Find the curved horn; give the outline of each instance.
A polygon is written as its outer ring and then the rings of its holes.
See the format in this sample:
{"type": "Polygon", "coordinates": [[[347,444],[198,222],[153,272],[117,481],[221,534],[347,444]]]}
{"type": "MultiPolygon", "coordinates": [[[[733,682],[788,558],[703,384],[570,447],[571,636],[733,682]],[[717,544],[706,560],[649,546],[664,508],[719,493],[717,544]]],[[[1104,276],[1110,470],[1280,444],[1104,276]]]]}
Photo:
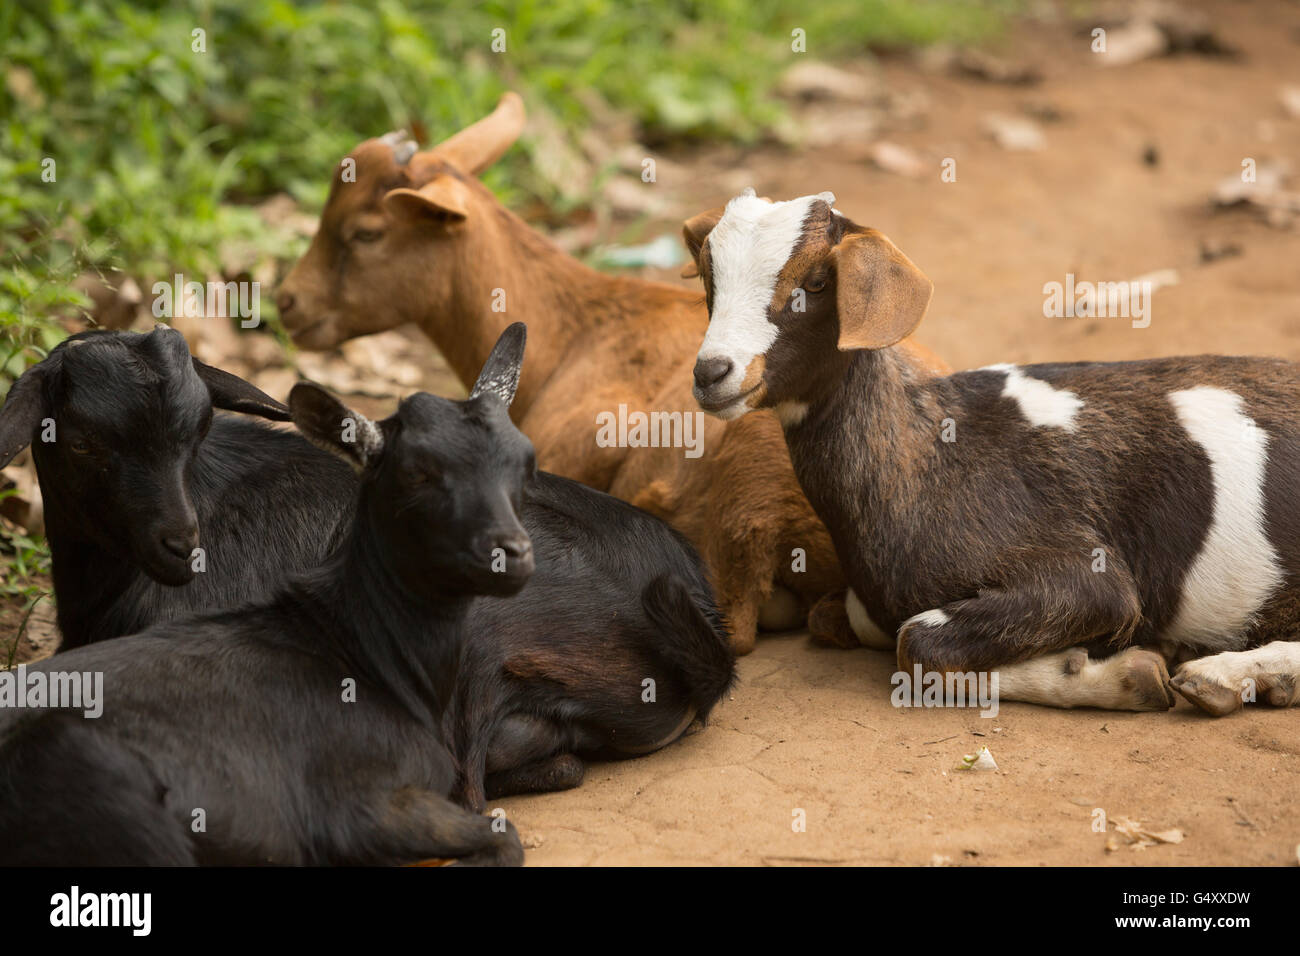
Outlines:
{"type": "Polygon", "coordinates": [[[522,99],[515,92],[505,92],[492,113],[448,138],[429,151],[465,172],[476,175],[494,163],[520,135],[525,123],[525,111],[522,99]]]}
{"type": "Polygon", "coordinates": [[[405,130],[394,130],[380,137],[379,140],[393,150],[395,162],[399,165],[406,165],[418,150],[418,145],[405,130]]]}

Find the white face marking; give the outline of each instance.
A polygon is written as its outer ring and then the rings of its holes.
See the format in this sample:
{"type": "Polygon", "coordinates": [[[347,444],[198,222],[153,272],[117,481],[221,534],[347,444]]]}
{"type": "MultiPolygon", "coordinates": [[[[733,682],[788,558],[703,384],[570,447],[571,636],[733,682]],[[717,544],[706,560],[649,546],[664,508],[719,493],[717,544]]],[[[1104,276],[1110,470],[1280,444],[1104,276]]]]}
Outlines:
{"type": "MultiPolygon", "coordinates": [[[[823,196],[809,196],[785,202],[769,202],[747,193],[729,201],[723,216],[708,236],[713,288],[713,304],[709,328],[697,355],[702,360],[726,358],[732,362],[731,372],[710,390],[711,397],[721,400],[742,398],[741,388],[748,366],[758,356],[764,354],[776,340],[779,330],[766,317],[780,273],[802,236],[804,221],[814,202],[823,201],[823,196]]],[[[716,413],[723,418],[735,418],[750,410],[739,400],[735,405],[716,413]]]]}
{"type": "Polygon", "coordinates": [[[861,644],[874,649],[894,651],[897,645],[896,636],[884,632],[870,617],[865,607],[852,589],[848,589],[846,600],[846,610],[850,625],[861,644]]]}
{"type": "Polygon", "coordinates": [[[1264,484],[1269,436],[1246,415],[1241,395],[1219,388],[1200,386],[1170,393],[1169,398],[1184,429],[1209,457],[1214,488],[1213,517],[1202,547],[1184,578],[1178,612],[1161,637],[1175,643],[1220,650],[1232,648],[1265,602],[1282,583],[1283,575],[1276,553],[1264,531],[1264,484]]]}
{"type": "Polygon", "coordinates": [[[1075,417],[1085,404],[1074,392],[1057,388],[1042,380],[1028,376],[1017,366],[1010,364],[997,364],[980,370],[1001,372],[1006,375],[1002,396],[1014,399],[1019,405],[1021,412],[1031,425],[1039,427],[1059,427],[1072,432],[1076,426],[1075,417]]]}
{"type": "Polygon", "coordinates": [[[900,630],[910,625],[916,624],[934,627],[939,627],[948,623],[950,619],[949,615],[941,609],[931,609],[915,615],[909,618],[901,625],[900,630]]]}

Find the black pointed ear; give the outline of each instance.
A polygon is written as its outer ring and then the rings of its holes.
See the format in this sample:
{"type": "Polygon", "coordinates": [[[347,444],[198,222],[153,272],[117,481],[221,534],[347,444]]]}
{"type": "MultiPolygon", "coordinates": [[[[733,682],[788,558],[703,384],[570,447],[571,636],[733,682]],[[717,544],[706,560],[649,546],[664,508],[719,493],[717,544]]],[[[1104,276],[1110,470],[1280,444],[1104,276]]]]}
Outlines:
{"type": "Polygon", "coordinates": [[[360,472],[381,457],[384,445],[383,432],[377,424],[349,408],[327,391],[314,383],[298,382],[291,391],[289,401],[292,419],[299,429],[313,444],[342,458],[360,472]]]}
{"type": "Polygon", "coordinates": [[[192,357],[193,368],[208,389],[213,407],[254,415],[277,421],[289,421],[291,417],[289,408],[246,381],[230,373],[203,363],[196,357],[192,357]]]}
{"type": "Polygon", "coordinates": [[[19,452],[30,444],[33,434],[43,418],[49,414],[44,394],[44,381],[52,358],[48,358],[24,372],[11,386],[0,414],[0,468],[7,466],[19,452]]]}
{"type": "Polygon", "coordinates": [[[470,395],[471,400],[484,392],[497,395],[507,406],[511,404],[518,386],[526,341],[526,325],[520,321],[509,326],[501,335],[482,369],[470,395]]]}

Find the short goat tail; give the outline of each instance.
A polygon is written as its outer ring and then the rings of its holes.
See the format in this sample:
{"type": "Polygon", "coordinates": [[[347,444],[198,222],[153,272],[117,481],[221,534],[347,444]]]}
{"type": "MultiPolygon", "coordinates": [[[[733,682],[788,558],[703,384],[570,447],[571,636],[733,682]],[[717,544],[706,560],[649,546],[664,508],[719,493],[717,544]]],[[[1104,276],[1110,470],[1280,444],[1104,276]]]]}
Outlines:
{"type": "Polygon", "coordinates": [[[658,632],[655,653],[677,671],[687,690],[688,698],[700,719],[704,719],[735,681],[735,656],[730,646],[729,631],[721,614],[709,595],[694,595],[678,577],[665,573],[654,579],[642,592],[643,608],[651,623],[658,632]]]}

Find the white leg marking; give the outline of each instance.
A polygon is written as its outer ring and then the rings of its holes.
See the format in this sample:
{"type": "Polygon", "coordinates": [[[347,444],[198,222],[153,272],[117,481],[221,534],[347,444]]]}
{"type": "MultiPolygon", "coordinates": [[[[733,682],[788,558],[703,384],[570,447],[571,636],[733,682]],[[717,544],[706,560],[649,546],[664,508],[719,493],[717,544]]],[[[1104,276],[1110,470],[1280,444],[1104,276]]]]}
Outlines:
{"type": "Polygon", "coordinates": [[[1161,657],[1153,652],[1135,647],[1101,660],[1090,660],[1085,650],[1078,648],[1042,656],[1020,663],[997,668],[999,698],[1062,708],[1087,707],[1116,710],[1163,710],[1173,705],[1173,697],[1165,687],[1168,677],[1161,657]]]}
{"type": "Polygon", "coordinates": [[[1200,551],[1184,577],[1178,611],[1161,638],[1211,650],[1229,649],[1284,579],[1277,555],[1264,531],[1264,484],[1269,436],[1244,413],[1242,396],[1219,388],[1200,386],[1170,393],[1169,398],[1184,428],[1209,456],[1214,488],[1213,517],[1200,551]]]}
{"type": "Polygon", "coordinates": [[[1288,706],[1296,702],[1300,685],[1300,642],[1276,641],[1248,651],[1226,652],[1190,661],[1182,665],[1173,680],[1173,686],[1191,702],[1215,714],[1221,715],[1238,709],[1246,702],[1262,702],[1277,706],[1288,706]]]}
{"type": "Polygon", "coordinates": [[[870,648],[893,651],[896,647],[896,636],[888,634],[876,625],[853,590],[849,588],[846,598],[846,610],[851,627],[861,644],[870,648]]]}
{"type": "Polygon", "coordinates": [[[1072,432],[1076,426],[1076,416],[1085,403],[1072,391],[1057,388],[1042,380],[1027,375],[1017,366],[1009,364],[997,364],[980,370],[1003,372],[1006,377],[1002,396],[1016,400],[1022,413],[1031,425],[1042,427],[1059,427],[1072,432]]]}
{"type": "Polygon", "coordinates": [[[950,619],[949,615],[941,609],[932,609],[917,614],[905,620],[900,627],[900,631],[910,625],[919,624],[934,627],[939,627],[948,623],[950,619]]]}
{"type": "Polygon", "coordinates": [[[710,254],[713,290],[713,304],[708,330],[698,353],[699,359],[726,358],[733,362],[732,373],[715,387],[722,393],[738,392],[751,361],[771,348],[779,329],[768,320],[768,311],[779,276],[803,234],[803,224],[812,204],[821,198],[814,195],[784,202],[769,202],[748,193],[730,200],[724,214],[707,238],[710,254]]]}

